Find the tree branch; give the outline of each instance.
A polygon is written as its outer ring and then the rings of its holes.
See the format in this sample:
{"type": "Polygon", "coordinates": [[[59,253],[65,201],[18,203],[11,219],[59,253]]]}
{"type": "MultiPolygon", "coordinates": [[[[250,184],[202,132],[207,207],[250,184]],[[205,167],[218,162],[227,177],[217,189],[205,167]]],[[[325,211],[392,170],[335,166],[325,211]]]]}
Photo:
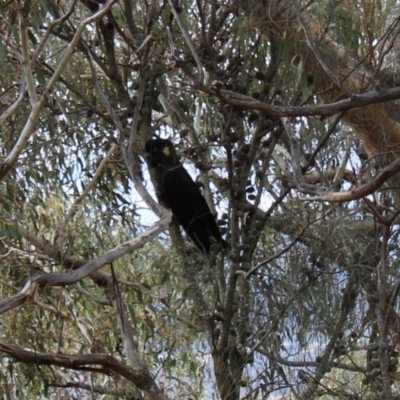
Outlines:
{"type": "Polygon", "coordinates": [[[323,188],[316,185],[311,185],[305,182],[302,173],[302,169],[300,159],[300,153],[299,144],[292,127],[288,118],[285,117],[281,119],[285,130],[288,136],[290,141],[291,155],[291,159],[293,172],[293,176],[296,187],[299,192],[308,194],[317,195],[322,194],[323,188]]]}
{"type": "Polygon", "coordinates": [[[59,236],[58,234],[57,246],[61,248],[63,247],[65,241],[66,227],[69,222],[73,217],[78,209],[78,205],[82,202],[91,189],[95,184],[100,176],[107,162],[118,146],[114,142],[111,148],[101,162],[96,171],[93,177],[85,189],[79,197],[75,200],[63,222],[61,224],[58,230],[59,236]]]}
{"type": "MultiPolygon", "coordinates": [[[[68,273],[53,273],[37,272],[30,276],[21,290],[16,294],[0,301],[0,314],[1,314],[24,303],[29,298],[33,296],[41,286],[64,286],[75,283],[90,275],[95,273],[100,270],[103,266],[114,261],[122,256],[140,248],[151,239],[167,228],[170,223],[170,214],[156,223],[153,227],[129,241],[125,242],[101,256],[88,262],[76,270],[68,273]]],[[[62,258],[60,249],[49,247],[51,254],[57,259],[62,258]]],[[[38,245],[45,246],[45,243],[39,241],[38,245]]],[[[14,223],[10,223],[9,225],[18,226],[14,223]]],[[[41,239],[37,238],[36,242],[41,239]]],[[[27,235],[29,239],[29,231],[27,235]]]]}
{"type": "Polygon", "coordinates": [[[340,203],[349,201],[356,200],[369,195],[376,191],[389,179],[397,173],[400,172],[400,159],[398,159],[383,169],[373,180],[357,188],[348,191],[342,192],[330,192],[316,197],[302,198],[300,200],[307,201],[317,201],[321,202],[325,201],[330,202],[336,202],[340,203]]]}
{"type": "Polygon", "coordinates": [[[288,105],[282,106],[278,106],[265,103],[248,96],[227,90],[213,88],[201,84],[192,77],[192,86],[193,88],[211,95],[215,95],[228,104],[247,110],[257,110],[264,111],[267,115],[280,117],[301,116],[329,116],[356,108],[378,103],[383,103],[392,100],[396,100],[400,98],[400,87],[388,89],[382,89],[369,91],[362,94],[355,94],[349,99],[341,100],[336,102],[313,106],[292,106],[288,105]]]}
{"type": "Polygon", "coordinates": [[[26,350],[17,344],[10,344],[0,343],[0,351],[20,362],[41,365],[53,365],[70,369],[83,370],[88,366],[99,365],[104,369],[121,376],[133,383],[144,392],[149,400],[167,400],[167,398],[158,387],[149,373],[146,369],[136,369],[129,367],[110,355],[104,354],[90,354],[70,355],[59,353],[55,354],[47,353],[40,353],[26,350]]]}
{"type": "Polygon", "coordinates": [[[104,16],[109,10],[116,0],[108,0],[108,1],[101,10],[87,18],[81,23],[68,47],[66,52],[57,68],[47,84],[46,89],[38,101],[34,103],[31,112],[17,141],[13,148],[0,167],[0,181],[4,179],[4,178],[15,163],[26,145],[36,126],[41,113],[47,100],[47,96],[58,80],[61,74],[68,62],[80,40],[86,26],[87,25],[96,21],[104,16]]]}

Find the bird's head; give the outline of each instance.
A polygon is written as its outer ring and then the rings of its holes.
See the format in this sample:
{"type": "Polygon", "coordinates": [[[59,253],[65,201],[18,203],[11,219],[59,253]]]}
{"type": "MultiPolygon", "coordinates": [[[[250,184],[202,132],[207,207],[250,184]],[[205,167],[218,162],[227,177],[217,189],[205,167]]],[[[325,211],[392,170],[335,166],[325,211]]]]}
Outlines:
{"type": "Polygon", "coordinates": [[[164,139],[151,139],[146,142],[145,146],[145,150],[148,155],[151,167],[156,167],[160,165],[169,165],[173,163],[179,162],[178,158],[175,151],[173,144],[170,140],[164,139]]]}

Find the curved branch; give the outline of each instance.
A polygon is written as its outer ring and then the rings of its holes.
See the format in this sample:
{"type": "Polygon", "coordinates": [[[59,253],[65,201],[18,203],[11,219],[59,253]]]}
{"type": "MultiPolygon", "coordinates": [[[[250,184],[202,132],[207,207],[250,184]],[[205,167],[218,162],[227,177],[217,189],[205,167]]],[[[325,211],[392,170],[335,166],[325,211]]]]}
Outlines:
{"type": "Polygon", "coordinates": [[[47,353],[40,353],[26,350],[22,347],[16,344],[10,344],[0,343],[0,351],[13,358],[21,362],[40,365],[53,365],[70,369],[83,370],[88,366],[100,366],[107,371],[117,374],[132,382],[145,393],[148,399],[153,400],[167,400],[167,398],[157,386],[147,369],[136,369],[128,367],[118,360],[110,355],[104,354],[90,354],[70,355],[58,353],[57,354],[47,353]]]}
{"type": "Polygon", "coordinates": [[[115,2],[115,0],[108,0],[108,1],[101,10],[87,18],[83,21],[77,30],[60,63],[52,76],[46,86],[46,90],[37,102],[33,106],[31,112],[17,141],[13,148],[3,163],[0,167],[0,181],[4,179],[4,178],[15,163],[25,147],[37,124],[38,120],[47,100],[47,96],[58,80],[63,70],[66,66],[80,40],[86,26],[87,25],[96,21],[104,16],[115,2]]]}
{"type": "Polygon", "coordinates": [[[378,103],[383,103],[392,100],[400,99],[400,87],[388,89],[382,89],[369,91],[362,94],[353,95],[351,98],[321,105],[311,106],[292,106],[288,105],[282,106],[273,105],[259,101],[251,97],[228,90],[212,88],[201,84],[192,77],[192,87],[205,93],[218,96],[222,100],[231,105],[247,110],[260,110],[271,116],[284,117],[295,116],[329,116],[356,108],[378,103]]]}
{"type": "Polygon", "coordinates": [[[282,123],[290,141],[291,157],[292,167],[293,173],[293,177],[296,187],[299,192],[308,194],[319,195],[323,191],[322,187],[315,185],[311,185],[305,182],[302,175],[302,171],[300,159],[300,149],[299,144],[289,120],[286,116],[285,118],[281,118],[282,123]]]}
{"type": "Polygon", "coordinates": [[[7,119],[18,110],[21,103],[23,102],[26,91],[26,82],[24,78],[21,83],[19,91],[19,95],[15,102],[8,107],[3,113],[0,117],[0,126],[2,126],[7,119]]]}
{"type": "Polygon", "coordinates": [[[398,159],[385,168],[371,181],[357,188],[348,191],[342,192],[330,192],[319,196],[307,198],[301,198],[301,200],[306,201],[317,201],[321,202],[325,201],[330,202],[336,202],[340,203],[349,201],[356,200],[369,195],[376,191],[388,180],[397,173],[400,172],[400,159],[398,159]]]}
{"type": "MultiPolygon", "coordinates": [[[[112,262],[126,254],[140,248],[151,239],[167,228],[170,222],[171,214],[168,214],[151,228],[133,239],[122,244],[99,257],[88,262],[79,268],[71,272],[65,273],[52,273],[36,272],[27,280],[23,288],[16,294],[0,301],[0,314],[5,312],[22,304],[36,293],[40,287],[45,285],[50,286],[64,286],[75,283],[92,274],[96,273],[105,265],[112,262]]],[[[52,255],[55,259],[63,259],[61,251],[57,248],[54,248],[49,245],[49,249],[52,255]]],[[[14,226],[21,232],[21,228],[14,223],[8,223],[14,226]]],[[[45,244],[39,241],[39,245],[43,247],[45,244]]],[[[37,238],[36,242],[41,240],[37,238]]]]}

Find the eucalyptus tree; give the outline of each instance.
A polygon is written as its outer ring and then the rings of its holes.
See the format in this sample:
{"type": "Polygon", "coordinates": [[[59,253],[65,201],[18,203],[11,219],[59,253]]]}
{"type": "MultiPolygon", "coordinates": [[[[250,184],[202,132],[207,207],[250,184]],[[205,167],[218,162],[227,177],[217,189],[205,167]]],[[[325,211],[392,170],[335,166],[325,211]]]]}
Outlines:
{"type": "Polygon", "coordinates": [[[3,315],[0,346],[2,356],[1,383],[5,398],[48,398],[207,399],[322,398],[389,399],[398,397],[399,272],[398,263],[399,118],[398,57],[399,8],[396,2],[321,1],[136,1],[125,0],[9,1],[0,3],[0,107],[1,151],[0,176],[1,292],[0,311],[3,315]],[[163,207],[143,145],[153,136],[172,140],[183,164],[199,185],[230,247],[226,250],[215,247],[209,256],[199,251],[180,229],[171,212],[163,207]]]}

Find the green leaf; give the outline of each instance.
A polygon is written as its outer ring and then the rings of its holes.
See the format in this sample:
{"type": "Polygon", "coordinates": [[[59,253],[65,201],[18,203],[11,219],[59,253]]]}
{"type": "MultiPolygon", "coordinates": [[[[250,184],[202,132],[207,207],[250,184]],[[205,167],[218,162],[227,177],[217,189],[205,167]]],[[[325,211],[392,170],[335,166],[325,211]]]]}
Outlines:
{"type": "Polygon", "coordinates": [[[37,41],[35,36],[31,31],[30,29],[27,29],[27,34],[32,43],[35,45],[37,44],[37,41]]]}

